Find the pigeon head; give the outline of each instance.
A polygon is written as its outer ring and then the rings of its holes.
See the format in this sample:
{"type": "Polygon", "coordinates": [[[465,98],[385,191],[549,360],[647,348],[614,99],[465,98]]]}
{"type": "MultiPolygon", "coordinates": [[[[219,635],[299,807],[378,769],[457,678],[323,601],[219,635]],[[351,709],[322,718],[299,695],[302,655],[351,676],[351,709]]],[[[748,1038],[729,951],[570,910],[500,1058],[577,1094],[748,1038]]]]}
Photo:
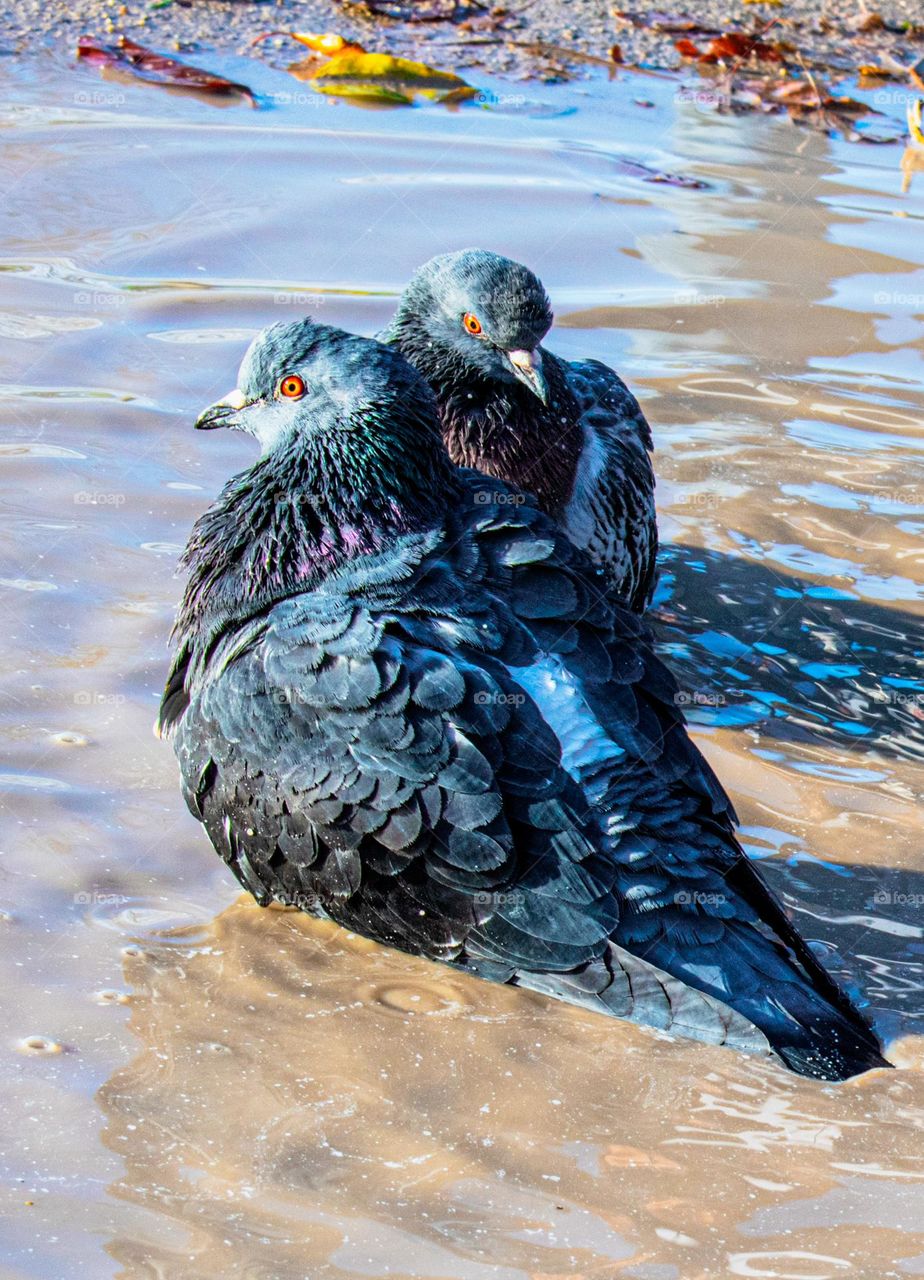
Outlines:
{"type": "Polygon", "coordinates": [[[550,302],[540,280],[527,267],[499,255],[476,248],[434,257],[417,271],[403,295],[393,327],[402,347],[428,375],[439,378],[441,361],[481,374],[485,379],[524,383],[545,404],[549,392],[542,368],[541,343],[553,323],[550,302]]]}
{"type": "Polygon", "coordinates": [[[430,388],[394,348],[306,319],[292,323],[277,323],[255,337],[242,360],[235,389],[201,413],[195,424],[198,429],[231,428],[246,431],[258,441],[265,456],[291,449],[339,451],[380,454],[400,446],[400,438],[409,426],[422,435],[418,447],[430,441],[433,451],[442,451],[430,388]]]}
{"type": "Polygon", "coordinates": [[[191,570],[179,624],[181,632],[202,626],[201,618],[226,618],[314,583],[346,562],[393,545],[395,539],[441,528],[460,483],[443,445],[432,394],[427,384],[397,350],[308,320],[271,326],[255,339],[242,360],[236,389],[201,413],[195,425],[200,429],[231,428],[249,432],[260,444],[263,455],[248,469],[229,480],[215,504],[197,521],[183,561],[191,570]]]}

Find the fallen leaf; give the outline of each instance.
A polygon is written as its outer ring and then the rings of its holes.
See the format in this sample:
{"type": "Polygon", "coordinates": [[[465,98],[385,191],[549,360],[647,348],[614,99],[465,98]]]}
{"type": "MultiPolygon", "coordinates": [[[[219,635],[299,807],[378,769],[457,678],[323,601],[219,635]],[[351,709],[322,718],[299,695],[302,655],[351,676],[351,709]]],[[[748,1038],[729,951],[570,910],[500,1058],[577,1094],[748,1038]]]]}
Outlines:
{"type": "Polygon", "coordinates": [[[103,67],[124,71],[146,82],[219,96],[238,95],[245,98],[254,108],[258,105],[254,93],[246,86],[205,70],[157,53],[122,36],[116,45],[103,44],[88,36],[81,36],[77,46],[77,57],[103,67]]]}
{"type": "Polygon", "coordinates": [[[707,56],[711,59],[721,60],[738,59],[743,60],[751,58],[771,62],[780,62],[784,60],[778,46],[769,44],[756,37],[733,32],[723,34],[711,41],[707,56]]]}
{"type": "Polygon", "coordinates": [[[683,57],[694,59],[705,65],[731,61],[744,61],[752,59],[767,62],[780,63],[784,62],[784,46],[778,43],[771,44],[761,39],[759,35],[748,35],[738,32],[724,32],[713,38],[705,52],[692,41],[685,39],[674,41],[675,47],[683,57]]]}
{"type": "MultiPolygon", "coordinates": [[[[872,109],[864,103],[846,96],[826,97],[823,101],[823,108],[836,114],[852,117],[858,117],[871,113],[872,109]]],[[[872,112],[876,115],[881,113],[872,112]]]]}
{"type": "Polygon", "coordinates": [[[401,105],[412,105],[416,95],[439,101],[458,101],[475,94],[474,88],[454,73],[440,71],[423,63],[384,54],[346,52],[331,58],[309,77],[316,89],[321,93],[401,105]]]}
{"type": "Polygon", "coordinates": [[[365,53],[365,48],[334,32],[317,33],[309,32],[298,32],[286,30],[273,30],[259,34],[250,43],[250,47],[275,36],[284,36],[292,39],[307,47],[313,51],[328,57],[347,52],[365,53]]]}
{"type": "Polygon", "coordinates": [[[703,56],[702,51],[694,42],[688,39],[682,39],[674,42],[675,47],[680,54],[686,58],[690,58],[699,59],[703,56]]]}
{"type": "Polygon", "coordinates": [[[720,34],[720,29],[703,25],[700,21],[686,14],[674,14],[657,11],[636,12],[632,11],[615,11],[613,16],[638,28],[653,30],[668,34],[691,33],[709,35],[720,34]]]}
{"type": "Polygon", "coordinates": [[[769,88],[768,96],[786,109],[792,119],[810,124],[828,131],[833,125],[845,129],[853,139],[871,142],[891,142],[896,140],[895,135],[879,136],[873,133],[856,132],[853,124],[858,118],[868,115],[882,115],[867,104],[846,96],[834,96],[811,79],[783,82],[769,88]]]}
{"type": "Polygon", "coordinates": [[[819,110],[833,117],[841,117],[851,120],[870,113],[872,109],[863,103],[845,96],[837,97],[823,96],[819,105],[817,100],[811,103],[791,102],[787,104],[791,111],[797,111],[803,107],[809,110],[819,110]]]}
{"type": "Polygon", "coordinates": [[[774,100],[786,104],[790,103],[817,108],[821,106],[822,98],[815,86],[806,80],[794,80],[784,82],[770,88],[770,95],[774,100]]]}
{"type": "Polygon", "coordinates": [[[858,69],[858,75],[864,79],[885,80],[896,80],[904,78],[904,74],[900,75],[895,71],[885,66],[873,64],[862,64],[858,69]]]}
{"type": "Polygon", "coordinates": [[[509,41],[516,47],[521,48],[535,55],[607,67],[612,71],[613,65],[618,63],[621,59],[605,58],[579,50],[541,40],[532,41],[509,41]]]}
{"type": "Polygon", "coordinates": [[[738,74],[737,68],[733,67],[720,78],[712,80],[712,92],[701,90],[699,96],[704,100],[708,98],[718,111],[756,111],[768,113],[785,111],[795,122],[828,132],[839,128],[852,141],[883,144],[899,141],[899,136],[883,114],[867,104],[847,96],[834,96],[807,68],[803,78],[796,79],[766,72],[759,74],[753,68],[749,75],[738,74]],[[860,117],[876,117],[876,121],[857,123],[860,117]]]}

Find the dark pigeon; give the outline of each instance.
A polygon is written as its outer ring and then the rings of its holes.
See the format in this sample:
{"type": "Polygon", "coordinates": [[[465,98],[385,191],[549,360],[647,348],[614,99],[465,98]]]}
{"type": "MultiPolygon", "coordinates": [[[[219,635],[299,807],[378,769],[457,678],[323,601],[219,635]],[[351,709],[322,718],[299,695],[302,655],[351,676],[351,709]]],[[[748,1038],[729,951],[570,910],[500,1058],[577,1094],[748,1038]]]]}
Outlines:
{"type": "Polygon", "coordinates": [[[640,613],[649,605],[655,584],[658,543],[649,426],[634,396],[615,372],[596,360],[563,361],[541,345],[553,323],[549,300],[539,279],[523,265],[484,250],[470,249],[433,258],[417,271],[402,297],[395,317],[381,339],[395,344],[429,381],[436,395],[445,443],[453,461],[517,485],[535,495],[541,508],[560,524],[572,542],[589,554],[618,598],[640,613]]]}
{"type": "Polygon", "coordinates": [[[445,453],[430,390],[395,349],[307,321],[273,326],[254,341],[242,364],[238,390],[202,414],[197,426],[246,429],[263,446],[260,461],[229,481],[218,500],[197,522],[185,553],[187,582],[175,629],[175,655],[161,706],[159,729],[174,738],[187,804],[240,882],[261,903],[292,903],[378,941],[482,975],[710,1042],[779,1055],[794,1071],[836,1080],[884,1064],[872,1032],[802,939],[734,838],[731,803],[684,728],[672,682],[641,619],[607,598],[588,560],[523,493],[453,465],[445,453]]]}

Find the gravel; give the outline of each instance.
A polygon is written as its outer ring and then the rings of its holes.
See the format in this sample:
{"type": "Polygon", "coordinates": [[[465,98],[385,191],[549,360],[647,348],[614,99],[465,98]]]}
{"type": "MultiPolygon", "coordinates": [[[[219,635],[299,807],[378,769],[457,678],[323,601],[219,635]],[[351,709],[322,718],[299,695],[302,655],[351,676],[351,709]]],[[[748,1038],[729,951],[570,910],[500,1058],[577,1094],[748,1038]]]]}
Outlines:
{"type": "MultiPolygon", "coordinates": [[[[71,52],[79,34],[115,39],[120,33],[163,52],[190,54],[201,64],[208,53],[243,53],[255,36],[272,29],[340,33],[374,51],[421,58],[447,69],[477,65],[503,75],[552,79],[587,73],[588,57],[608,61],[612,47],[618,44],[623,61],[675,68],[681,63],[673,42],[686,36],[704,47],[709,35],[651,29],[651,10],[639,5],[640,26],[619,16],[619,7],[600,0],[511,0],[509,6],[489,8],[490,0],[457,0],[457,21],[411,23],[373,16],[362,5],[333,0],[178,0],[158,6],[157,0],[86,0],[79,10],[58,0],[9,0],[3,7],[3,50],[11,53],[50,45],[71,52]]],[[[679,5],[671,14],[694,15],[699,26],[756,33],[773,21],[766,38],[788,41],[810,65],[848,71],[888,54],[908,64],[924,57],[924,15],[920,0],[889,0],[870,10],[855,0],[786,0],[784,4],[738,0],[699,0],[684,10],[679,5]],[[921,34],[913,36],[900,28],[917,23],[921,34]]],[[[282,67],[302,55],[296,44],[272,39],[251,50],[252,55],[282,67]]],[[[449,5],[450,0],[410,1],[406,11],[449,5]]]]}

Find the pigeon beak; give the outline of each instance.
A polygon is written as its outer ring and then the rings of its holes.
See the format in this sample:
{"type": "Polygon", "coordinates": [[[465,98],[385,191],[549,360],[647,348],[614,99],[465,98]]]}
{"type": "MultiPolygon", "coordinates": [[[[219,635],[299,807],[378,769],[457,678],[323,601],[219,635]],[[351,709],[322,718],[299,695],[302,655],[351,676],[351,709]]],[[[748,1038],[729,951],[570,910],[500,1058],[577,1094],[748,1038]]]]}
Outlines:
{"type": "Polygon", "coordinates": [[[542,371],[542,357],[540,348],[531,351],[523,350],[512,350],[505,353],[516,377],[528,387],[544,404],[548,404],[548,387],[542,371]]]}
{"type": "Polygon", "coordinates": [[[234,427],[240,425],[236,417],[237,412],[245,408],[248,402],[241,391],[236,388],[224,397],[205,409],[198,417],[194,425],[196,429],[209,430],[221,427],[234,427]]]}

